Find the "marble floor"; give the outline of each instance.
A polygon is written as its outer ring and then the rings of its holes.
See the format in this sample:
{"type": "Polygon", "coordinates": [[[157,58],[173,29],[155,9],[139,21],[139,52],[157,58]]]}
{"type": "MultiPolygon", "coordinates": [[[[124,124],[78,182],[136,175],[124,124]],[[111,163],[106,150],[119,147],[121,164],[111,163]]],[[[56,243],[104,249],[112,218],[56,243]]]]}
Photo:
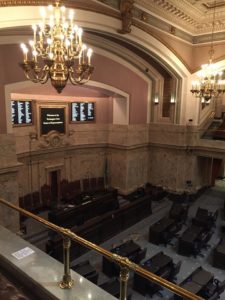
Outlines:
{"type": "MultiPolygon", "coordinates": [[[[166,254],[172,257],[174,262],[176,263],[181,260],[182,264],[179,274],[177,276],[177,282],[178,284],[184,280],[189,274],[199,266],[201,266],[205,269],[213,273],[215,277],[221,280],[225,280],[225,271],[212,267],[211,262],[211,254],[213,249],[219,241],[221,233],[220,232],[221,225],[225,225],[221,217],[225,196],[225,181],[217,181],[217,186],[208,190],[192,204],[189,210],[187,225],[190,223],[191,219],[196,213],[198,207],[206,208],[210,211],[214,211],[218,208],[220,213],[217,222],[215,231],[209,242],[211,247],[207,250],[202,251],[203,257],[198,256],[198,258],[181,256],[176,253],[176,239],[172,240],[173,246],[169,245],[167,247],[163,246],[158,246],[148,242],[148,234],[149,226],[153,224],[167,214],[171,206],[172,202],[166,198],[165,198],[159,202],[153,202],[153,213],[152,215],[119,234],[101,245],[103,247],[109,250],[113,247],[122,243],[129,239],[134,239],[142,248],[147,247],[147,252],[145,260],[151,257],[158,252],[162,251],[166,254]]],[[[92,265],[94,265],[100,274],[98,284],[100,284],[108,280],[108,277],[103,274],[101,269],[102,261],[102,257],[92,251],[90,251],[73,262],[73,264],[84,260],[89,259],[92,265]]],[[[132,299],[134,300],[155,299],[153,300],[162,299],[171,299],[172,293],[165,289],[161,291],[161,295],[154,295],[151,299],[148,295],[143,296],[132,290],[132,299]]],[[[132,287],[132,280],[133,274],[130,274],[129,286],[132,287]]],[[[225,291],[220,298],[225,300],[225,291]]],[[[186,229],[184,225],[180,233],[186,229]]]]}

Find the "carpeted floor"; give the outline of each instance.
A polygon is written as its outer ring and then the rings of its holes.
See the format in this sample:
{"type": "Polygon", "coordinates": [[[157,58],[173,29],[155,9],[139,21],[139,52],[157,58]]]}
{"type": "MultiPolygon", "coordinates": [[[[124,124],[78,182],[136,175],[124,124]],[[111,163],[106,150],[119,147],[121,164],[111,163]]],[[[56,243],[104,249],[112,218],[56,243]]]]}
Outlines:
{"type": "MultiPolygon", "coordinates": [[[[221,226],[225,224],[221,217],[225,196],[225,181],[223,182],[217,182],[217,186],[205,192],[196,202],[192,204],[189,210],[187,225],[189,225],[191,219],[196,213],[198,207],[206,208],[210,211],[214,211],[218,208],[220,212],[217,222],[215,231],[209,242],[211,247],[207,250],[202,251],[203,257],[198,256],[198,258],[181,256],[176,253],[176,239],[172,240],[173,246],[169,245],[167,247],[161,246],[157,246],[148,242],[148,236],[149,226],[153,224],[167,214],[171,206],[171,201],[165,198],[158,203],[154,202],[153,205],[153,214],[149,217],[140,222],[101,245],[103,247],[109,250],[114,246],[122,243],[129,239],[134,239],[142,248],[147,247],[147,252],[145,260],[151,257],[158,252],[162,251],[166,254],[172,257],[175,263],[182,260],[182,264],[181,269],[177,277],[177,282],[178,284],[184,280],[189,274],[199,266],[201,266],[205,269],[213,273],[215,277],[221,280],[225,280],[225,271],[212,267],[211,262],[211,257],[212,249],[218,244],[221,234],[221,226]]],[[[97,254],[91,251],[74,261],[73,263],[77,263],[87,259],[89,259],[92,265],[94,265],[100,274],[98,284],[100,284],[108,280],[108,277],[103,274],[101,270],[102,258],[97,254]]],[[[165,289],[161,292],[162,296],[154,295],[151,299],[171,299],[172,293],[165,289]]],[[[132,290],[132,300],[139,300],[150,299],[149,295],[143,296],[132,290]]],[[[132,280],[133,274],[130,274],[129,284],[132,288],[132,280]]],[[[220,299],[225,299],[225,293],[222,293],[220,299]]],[[[182,229],[179,233],[181,234],[186,228],[184,225],[182,229]]]]}
{"type": "MultiPolygon", "coordinates": [[[[198,207],[206,208],[210,211],[214,211],[218,208],[220,212],[218,217],[216,229],[212,237],[209,242],[212,248],[202,251],[203,257],[198,256],[198,258],[181,256],[176,253],[176,244],[177,240],[175,238],[172,242],[175,246],[168,245],[167,247],[161,246],[157,246],[148,242],[148,235],[149,227],[168,213],[171,206],[172,202],[166,198],[158,202],[152,202],[153,214],[147,218],[138,223],[104,243],[101,246],[109,250],[116,245],[118,245],[130,239],[135,240],[142,248],[147,247],[147,251],[145,260],[151,257],[158,252],[162,251],[166,254],[172,257],[175,263],[182,260],[182,264],[181,269],[177,277],[177,282],[178,284],[184,280],[189,274],[199,266],[211,272],[220,280],[225,280],[225,271],[214,268],[211,264],[211,257],[212,249],[218,244],[221,234],[221,226],[225,226],[225,222],[221,218],[223,211],[222,212],[225,196],[225,180],[220,180],[216,182],[216,187],[212,188],[207,191],[198,199],[191,206],[189,210],[187,225],[189,225],[192,217],[195,216],[198,207]]],[[[28,219],[26,220],[27,234],[23,237],[33,243],[41,249],[44,250],[46,241],[48,237],[48,231],[35,221],[28,219]]],[[[89,259],[91,263],[98,271],[100,275],[99,277],[98,284],[100,284],[110,279],[102,273],[102,257],[99,255],[91,251],[71,263],[75,264],[84,260],[89,259]]],[[[154,295],[151,299],[155,300],[162,299],[169,299],[173,295],[168,291],[163,289],[161,298],[159,295],[154,295]]],[[[132,300],[139,300],[150,299],[149,295],[145,297],[132,290],[132,300]]],[[[133,274],[130,274],[129,286],[132,287],[132,282],[133,274]]],[[[47,212],[43,212],[41,216],[47,219],[47,212]]],[[[180,235],[186,228],[184,225],[182,229],[179,233],[180,235]]],[[[225,291],[220,298],[225,300],[225,291]]]]}

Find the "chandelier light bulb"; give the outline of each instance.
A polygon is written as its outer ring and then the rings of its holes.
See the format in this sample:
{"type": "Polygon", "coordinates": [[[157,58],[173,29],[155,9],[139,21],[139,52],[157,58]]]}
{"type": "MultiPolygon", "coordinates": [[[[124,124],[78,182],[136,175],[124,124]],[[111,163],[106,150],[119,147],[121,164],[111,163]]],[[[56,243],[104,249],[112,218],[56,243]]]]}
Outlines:
{"type": "Polygon", "coordinates": [[[61,6],[61,11],[64,13],[66,10],[65,6],[61,6]]]}
{"type": "Polygon", "coordinates": [[[46,9],[44,7],[40,7],[40,14],[43,19],[46,18],[46,9]]]}
{"type": "Polygon", "coordinates": [[[71,9],[69,12],[69,19],[72,20],[73,20],[74,15],[74,11],[71,9]]]}
{"type": "Polygon", "coordinates": [[[53,5],[48,5],[48,9],[49,11],[53,11],[53,5]]]}
{"type": "Polygon", "coordinates": [[[30,39],[29,44],[32,48],[34,46],[34,42],[35,41],[31,40],[30,39]]]}

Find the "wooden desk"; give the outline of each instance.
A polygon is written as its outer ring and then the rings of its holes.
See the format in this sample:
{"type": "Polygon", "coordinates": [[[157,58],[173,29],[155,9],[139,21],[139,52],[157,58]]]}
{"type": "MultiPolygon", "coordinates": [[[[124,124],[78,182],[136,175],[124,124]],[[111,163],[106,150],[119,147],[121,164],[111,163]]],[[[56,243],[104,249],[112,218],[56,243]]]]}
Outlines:
{"type": "MultiPolygon", "coordinates": [[[[205,270],[201,267],[199,267],[190,274],[180,285],[180,286],[189,291],[195,294],[204,298],[205,298],[205,291],[207,290],[207,286],[209,286],[213,281],[214,275],[211,273],[205,270]]],[[[175,294],[174,299],[177,300],[183,299],[183,298],[177,295],[176,296],[175,294]]]]}
{"type": "MultiPolygon", "coordinates": [[[[191,292],[196,295],[200,295],[199,294],[202,289],[202,286],[194,282],[193,282],[189,281],[191,282],[186,282],[180,285],[183,288],[191,292]]],[[[185,299],[177,295],[174,295],[174,300],[178,300],[185,299]]]]}
{"type": "MultiPolygon", "coordinates": [[[[120,283],[118,279],[115,279],[111,280],[100,285],[100,289],[101,288],[106,291],[110,294],[117,298],[119,298],[120,294],[120,283]]],[[[127,299],[127,300],[131,300],[131,296],[132,296],[128,288],[127,299]]]]}
{"type": "Polygon", "coordinates": [[[153,225],[149,228],[149,242],[151,242],[158,245],[158,244],[166,242],[165,241],[165,233],[167,233],[169,234],[171,229],[175,226],[176,221],[173,219],[166,217],[165,217],[153,225]]]}
{"type": "MultiPolygon", "coordinates": [[[[94,243],[100,244],[113,236],[126,229],[137,222],[150,215],[152,211],[151,208],[151,200],[149,196],[147,197],[145,196],[133,202],[128,202],[123,205],[114,211],[111,211],[86,221],[85,223],[79,226],[74,226],[71,230],[78,235],[94,243]]],[[[49,246],[46,245],[46,251],[53,257],[63,262],[63,252],[62,237],[60,236],[50,237],[48,242],[49,246]]],[[[89,250],[85,247],[76,242],[72,242],[70,251],[71,257],[72,261],[89,250]]]]}
{"type": "Polygon", "coordinates": [[[217,210],[213,212],[210,212],[206,209],[201,208],[199,207],[196,213],[196,215],[192,220],[192,224],[197,225],[195,226],[203,227],[209,230],[214,226],[217,218],[218,212],[217,210]]]}
{"type": "Polygon", "coordinates": [[[204,228],[202,227],[198,227],[194,225],[191,225],[191,227],[187,229],[179,239],[178,248],[178,252],[179,254],[188,256],[192,254],[194,254],[195,246],[195,242],[201,241],[201,235],[204,231],[204,228]]]}
{"type": "MultiPolygon", "coordinates": [[[[132,240],[129,240],[123,244],[110,250],[111,252],[128,258],[132,261],[136,263],[139,263],[139,261],[137,261],[138,254],[141,250],[141,247],[132,240]]],[[[103,256],[102,263],[102,269],[103,273],[104,273],[110,277],[118,275],[120,270],[119,271],[119,266],[112,261],[103,256]]]]}
{"type": "Polygon", "coordinates": [[[49,212],[48,217],[49,221],[60,226],[66,227],[70,227],[83,224],[86,221],[97,216],[105,213],[111,210],[119,209],[119,204],[117,198],[114,197],[115,192],[111,191],[113,192],[99,193],[92,196],[84,196],[83,200],[82,200],[80,205],[63,205],[49,212]]]}
{"type": "Polygon", "coordinates": [[[90,263],[89,261],[85,261],[81,263],[71,267],[72,271],[73,270],[90,281],[96,284],[97,284],[98,277],[99,275],[95,269],[90,263]]]}
{"type": "MultiPolygon", "coordinates": [[[[162,252],[159,252],[154,256],[143,263],[141,266],[145,269],[159,276],[163,274],[163,279],[168,279],[172,270],[173,264],[172,258],[166,255],[162,252]]],[[[143,295],[147,294],[152,295],[162,288],[158,285],[135,273],[134,276],[133,285],[133,289],[142,294],[143,295]]]]}
{"type": "Polygon", "coordinates": [[[202,286],[204,286],[208,285],[208,283],[212,281],[214,277],[215,276],[211,273],[203,269],[201,270],[200,270],[192,276],[192,281],[202,286]]]}
{"type": "Polygon", "coordinates": [[[223,237],[223,238],[214,250],[213,253],[213,266],[217,268],[219,268],[225,270],[225,237],[223,237]]]}

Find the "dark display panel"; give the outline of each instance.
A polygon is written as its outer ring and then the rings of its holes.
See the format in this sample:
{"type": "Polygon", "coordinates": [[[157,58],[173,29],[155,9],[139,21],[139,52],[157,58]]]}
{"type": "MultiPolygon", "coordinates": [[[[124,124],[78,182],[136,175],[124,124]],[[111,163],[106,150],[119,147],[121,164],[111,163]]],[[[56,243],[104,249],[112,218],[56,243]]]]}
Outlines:
{"type": "Polygon", "coordinates": [[[11,101],[11,108],[12,120],[12,124],[17,125],[31,125],[32,123],[32,101],[20,101],[14,100],[16,101],[11,101]]]}
{"type": "Polygon", "coordinates": [[[93,102],[75,102],[71,103],[71,121],[74,122],[91,122],[95,121],[95,103],[93,102]]]}
{"type": "Polygon", "coordinates": [[[54,130],[59,132],[60,133],[65,133],[65,108],[53,107],[41,107],[40,110],[41,131],[41,135],[43,135],[47,134],[51,131],[54,130]]]}

